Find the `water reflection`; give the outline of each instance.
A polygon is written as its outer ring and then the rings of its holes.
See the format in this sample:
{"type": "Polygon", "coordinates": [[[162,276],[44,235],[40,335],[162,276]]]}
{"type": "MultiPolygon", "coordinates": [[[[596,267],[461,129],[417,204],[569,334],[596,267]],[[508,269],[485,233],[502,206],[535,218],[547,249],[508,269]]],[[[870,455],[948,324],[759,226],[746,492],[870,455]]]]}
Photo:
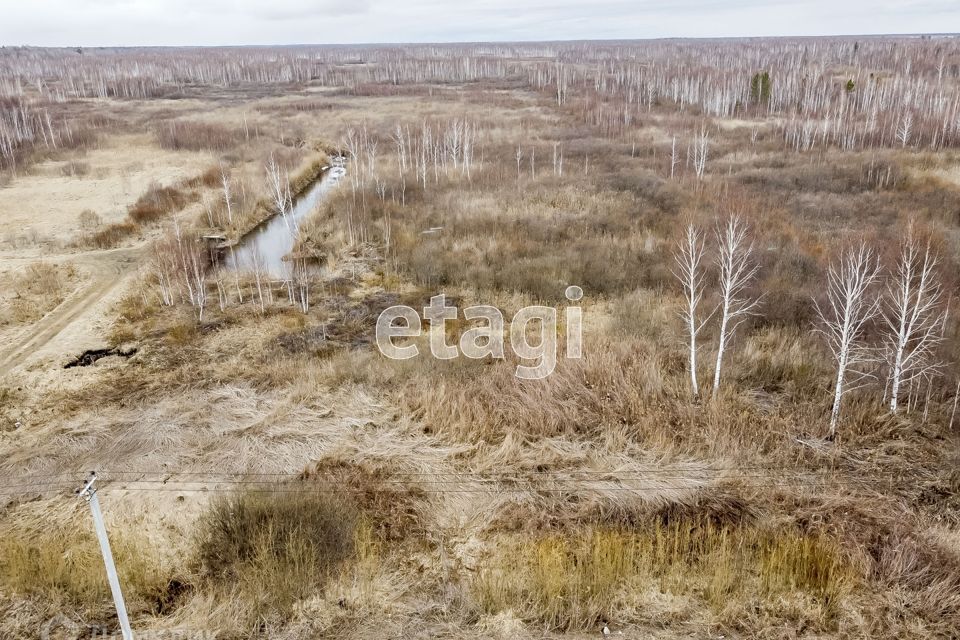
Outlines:
{"type": "Polygon", "coordinates": [[[342,167],[337,166],[327,171],[321,180],[311,186],[285,215],[276,215],[247,235],[234,247],[226,251],[224,266],[227,270],[242,271],[259,271],[269,276],[279,278],[285,277],[289,270],[289,263],[283,260],[292,250],[295,242],[299,223],[307,214],[313,210],[326,193],[336,186],[345,172],[342,167]]]}

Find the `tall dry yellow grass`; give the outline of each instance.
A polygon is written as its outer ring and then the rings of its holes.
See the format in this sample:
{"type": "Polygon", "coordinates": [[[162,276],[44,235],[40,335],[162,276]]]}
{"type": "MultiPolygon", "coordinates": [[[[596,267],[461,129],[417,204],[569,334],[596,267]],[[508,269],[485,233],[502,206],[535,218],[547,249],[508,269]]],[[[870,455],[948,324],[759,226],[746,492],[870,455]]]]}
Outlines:
{"type": "Polygon", "coordinates": [[[775,612],[785,598],[799,597],[807,605],[800,611],[806,623],[824,631],[835,625],[841,603],[862,580],[835,541],[822,535],[715,524],[707,521],[679,521],[640,531],[596,529],[579,534],[551,534],[529,541],[503,540],[472,582],[472,599],[478,613],[493,614],[511,610],[531,624],[561,630],[594,628],[606,619],[624,623],[642,621],[645,617],[641,596],[651,589],[679,598],[693,598],[712,611],[715,622],[726,624],[749,617],[756,606],[775,612]]]}
{"type": "MultiPolygon", "coordinates": [[[[0,590],[38,598],[43,601],[77,607],[91,615],[109,615],[112,603],[101,553],[90,526],[63,527],[42,522],[12,522],[0,529],[0,590]]],[[[129,531],[111,533],[111,546],[128,605],[133,613],[154,611],[165,601],[174,571],[145,538],[129,531]]]]}

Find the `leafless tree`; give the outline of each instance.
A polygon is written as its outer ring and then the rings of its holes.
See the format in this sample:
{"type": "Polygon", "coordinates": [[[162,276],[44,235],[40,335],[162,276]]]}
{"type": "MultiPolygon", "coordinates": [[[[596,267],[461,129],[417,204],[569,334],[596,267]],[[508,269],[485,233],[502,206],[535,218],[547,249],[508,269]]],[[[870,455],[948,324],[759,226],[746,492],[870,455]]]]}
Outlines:
{"type": "Polygon", "coordinates": [[[239,265],[237,261],[235,250],[233,244],[230,247],[230,257],[234,267],[234,281],[239,303],[243,304],[244,300],[239,277],[239,265]]]}
{"type": "Polygon", "coordinates": [[[699,308],[704,296],[704,266],[705,244],[703,233],[697,229],[693,223],[689,223],[682,239],[678,241],[674,256],[676,264],[674,275],[680,282],[684,292],[685,304],[681,314],[687,328],[689,343],[689,361],[691,388],[692,393],[695,398],[699,397],[699,388],[697,378],[697,337],[709,317],[701,320],[699,316],[699,308]]]}
{"type": "Polygon", "coordinates": [[[177,267],[180,276],[188,293],[187,297],[192,306],[198,310],[198,320],[202,321],[207,300],[206,281],[206,252],[198,238],[186,237],[176,217],[173,222],[178,262],[177,267]]]}
{"type": "Polygon", "coordinates": [[[675,171],[676,167],[680,162],[677,150],[677,138],[675,134],[672,138],[670,161],[670,175],[671,181],[675,176],[675,171]]]}
{"type": "MultiPolygon", "coordinates": [[[[960,146],[960,99],[951,63],[956,57],[957,45],[940,39],[915,39],[892,47],[889,39],[879,38],[872,42],[860,42],[857,56],[851,56],[849,40],[688,42],[681,51],[671,42],[527,44],[522,47],[490,44],[367,46],[362,54],[370,65],[346,65],[354,51],[343,48],[223,50],[85,51],[82,57],[67,51],[9,49],[0,55],[0,162],[11,169],[36,146],[56,150],[80,141],[92,127],[66,117],[59,106],[75,98],[150,98],[186,83],[221,86],[315,81],[323,86],[353,88],[364,83],[402,85],[406,83],[465,82],[486,79],[524,79],[529,87],[546,93],[560,108],[609,136],[631,136],[640,110],[700,111],[705,117],[728,118],[754,111],[769,117],[769,131],[779,131],[786,146],[802,151],[831,144],[843,149],[866,149],[884,146],[929,146],[935,149],[960,146]],[[748,78],[759,60],[776,80],[772,92],[758,103],[748,78]],[[847,59],[855,91],[835,91],[835,61],[847,59]],[[912,120],[909,138],[896,133],[908,111],[912,120]],[[882,83],[869,77],[881,71],[882,83]],[[691,61],[695,60],[697,72],[691,75],[691,61]]],[[[406,152],[412,161],[419,153],[437,155],[437,143],[418,147],[407,136],[406,152]]],[[[260,135],[244,118],[243,132],[248,140],[260,135]]]]}
{"type": "Polygon", "coordinates": [[[220,168],[221,172],[221,180],[223,195],[227,211],[228,221],[231,225],[233,222],[232,214],[231,191],[231,177],[229,172],[221,162],[220,168]]]}
{"type": "Polygon", "coordinates": [[[695,174],[700,181],[704,178],[709,148],[709,136],[706,130],[706,126],[702,125],[700,130],[695,139],[693,145],[693,165],[695,174]]]}
{"type": "Polygon", "coordinates": [[[185,234],[178,220],[174,217],[173,224],[152,244],[151,261],[151,269],[157,281],[160,292],[161,303],[165,306],[173,306],[177,300],[191,304],[198,311],[198,320],[202,321],[207,301],[206,278],[208,263],[208,255],[204,243],[198,238],[185,234]]]}
{"type": "Polygon", "coordinates": [[[825,306],[815,301],[816,310],[819,321],[816,330],[823,335],[837,364],[834,396],[830,419],[830,439],[835,436],[843,396],[861,385],[871,374],[861,369],[862,365],[876,360],[873,353],[863,339],[864,331],[869,321],[877,315],[880,303],[879,299],[872,291],[880,270],[879,261],[874,251],[862,241],[856,245],[844,249],[836,262],[829,266],[825,306]]]}
{"type": "Polygon", "coordinates": [[[272,152],[265,167],[267,176],[271,201],[277,213],[281,214],[285,220],[292,201],[289,183],[289,178],[281,169],[276,161],[274,154],[272,152]]]}
{"type": "Polygon", "coordinates": [[[190,281],[193,294],[193,305],[196,309],[198,313],[198,320],[202,321],[208,298],[206,286],[206,267],[202,253],[202,248],[194,245],[187,255],[187,276],[190,281]]]}
{"type": "Polygon", "coordinates": [[[907,111],[902,118],[897,129],[896,138],[901,144],[901,147],[905,147],[910,143],[913,124],[913,114],[907,111]]]}
{"type": "Polygon", "coordinates": [[[160,293],[160,298],[162,306],[172,306],[174,303],[173,265],[166,247],[162,242],[158,241],[152,246],[151,266],[151,270],[156,279],[160,293]]]}
{"type": "Polygon", "coordinates": [[[567,89],[567,76],[566,69],[563,63],[558,60],[556,63],[556,97],[558,106],[562,106],[566,99],[567,89]]]}
{"type": "Polygon", "coordinates": [[[301,257],[294,260],[293,265],[293,280],[296,286],[296,299],[302,312],[307,313],[310,307],[310,274],[309,265],[306,259],[301,257]]]}
{"type": "Polygon", "coordinates": [[[760,301],[759,298],[749,296],[746,290],[755,277],[759,267],[754,258],[754,244],[748,240],[748,227],[737,215],[732,215],[716,229],[718,252],[716,261],[718,269],[720,302],[720,326],[713,384],[713,392],[719,390],[723,357],[730,341],[739,325],[753,313],[760,301]]]}
{"type": "Polygon", "coordinates": [[[380,179],[377,175],[374,178],[376,192],[381,201],[381,203],[385,202],[387,186],[387,181],[380,179]]]}
{"type": "Polygon", "coordinates": [[[249,267],[254,275],[258,297],[260,310],[261,314],[265,312],[265,305],[263,289],[264,285],[265,269],[263,259],[258,250],[254,247],[251,251],[249,261],[249,267]]]}
{"type": "Polygon", "coordinates": [[[935,371],[939,365],[935,357],[936,348],[942,340],[942,328],[944,323],[943,292],[937,270],[939,259],[932,251],[929,242],[922,246],[911,223],[901,246],[895,272],[888,282],[882,308],[882,314],[885,326],[883,341],[884,353],[889,369],[890,398],[888,407],[892,413],[897,411],[901,388],[935,371]]]}
{"type": "Polygon", "coordinates": [[[465,121],[463,122],[463,142],[461,147],[462,163],[461,161],[462,173],[466,175],[468,181],[472,181],[472,176],[471,171],[473,163],[473,157],[475,141],[475,127],[465,121]]]}
{"type": "Polygon", "coordinates": [[[406,130],[406,137],[404,128],[398,123],[392,136],[392,139],[395,145],[399,171],[401,175],[407,170],[408,160],[409,138],[409,129],[406,130]]]}
{"type": "Polygon", "coordinates": [[[958,404],[958,400],[960,400],[960,380],[958,380],[954,396],[953,403],[950,420],[948,426],[948,430],[952,431],[955,419],[958,404]]]}

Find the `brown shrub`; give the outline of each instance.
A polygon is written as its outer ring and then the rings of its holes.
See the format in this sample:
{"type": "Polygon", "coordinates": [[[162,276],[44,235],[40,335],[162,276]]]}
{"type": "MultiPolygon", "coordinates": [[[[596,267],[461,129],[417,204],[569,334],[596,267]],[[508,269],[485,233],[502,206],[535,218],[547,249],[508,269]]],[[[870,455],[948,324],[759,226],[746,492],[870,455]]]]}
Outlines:
{"type": "Polygon", "coordinates": [[[139,226],[131,222],[123,222],[113,223],[101,228],[87,236],[86,243],[89,245],[99,249],[107,249],[117,246],[122,240],[138,231],[139,226]]]}
{"type": "Polygon", "coordinates": [[[220,188],[222,184],[221,179],[222,174],[220,166],[214,165],[209,167],[200,174],[190,179],[186,184],[193,188],[201,187],[214,188],[220,188]]]}
{"type": "Polygon", "coordinates": [[[292,113],[301,113],[308,112],[327,111],[346,108],[344,104],[321,99],[311,98],[305,98],[278,103],[259,105],[255,108],[258,112],[275,116],[288,115],[292,113]]]}
{"type": "Polygon", "coordinates": [[[259,620],[288,613],[294,603],[318,589],[353,552],[359,514],[354,505],[343,496],[326,493],[323,487],[306,484],[285,484],[248,491],[215,500],[200,521],[197,545],[197,559],[202,574],[213,586],[242,594],[247,601],[251,618],[259,620]]]}
{"type": "MultiPolygon", "coordinates": [[[[363,514],[365,520],[381,540],[388,541],[402,540],[410,535],[420,535],[424,533],[423,525],[424,517],[418,510],[418,500],[424,497],[424,492],[419,486],[424,477],[416,475],[409,476],[397,475],[375,458],[367,458],[360,462],[347,462],[333,456],[313,463],[301,474],[301,478],[307,482],[307,486],[350,487],[351,500],[363,514]]],[[[428,479],[425,484],[427,489],[435,488],[428,479]]]]}
{"type": "Polygon", "coordinates": [[[175,120],[158,126],[156,130],[156,136],[161,147],[165,149],[199,151],[227,151],[242,142],[245,136],[243,130],[235,130],[219,124],[207,122],[195,121],[175,120]]]}
{"type": "Polygon", "coordinates": [[[136,202],[128,208],[128,215],[132,221],[141,224],[148,224],[157,221],[166,214],[178,211],[191,201],[195,199],[196,195],[192,193],[186,194],[178,188],[171,186],[165,187],[153,182],[146,192],[140,196],[136,202]]]}

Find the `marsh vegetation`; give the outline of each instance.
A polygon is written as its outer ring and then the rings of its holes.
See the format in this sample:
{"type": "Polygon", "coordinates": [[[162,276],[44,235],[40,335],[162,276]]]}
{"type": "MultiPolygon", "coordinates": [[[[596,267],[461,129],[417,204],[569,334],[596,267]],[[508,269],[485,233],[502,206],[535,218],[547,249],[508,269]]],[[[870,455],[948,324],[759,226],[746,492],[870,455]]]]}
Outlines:
{"type": "MultiPolygon", "coordinates": [[[[956,410],[960,376],[956,304],[960,217],[960,48],[954,38],[804,39],[189,50],[3,50],[0,54],[0,157],[7,196],[28,202],[40,187],[78,195],[94,179],[112,196],[79,200],[68,221],[37,208],[33,235],[6,219],[0,261],[12,300],[0,315],[0,331],[14,339],[86,292],[83,268],[120,250],[136,257],[92,321],[104,345],[80,344],[18,363],[0,381],[0,471],[14,489],[0,497],[0,628],[6,637],[28,637],[54,614],[95,626],[116,626],[91,533],[87,515],[70,492],[91,467],[101,472],[103,503],[136,630],[201,629],[233,637],[578,637],[604,628],[646,636],[948,638],[960,634],[960,515],[956,410]],[[508,319],[526,305],[566,306],[569,285],[583,288],[583,358],[561,360],[545,380],[518,381],[515,358],[387,360],[373,345],[377,316],[393,304],[423,307],[440,292],[459,305],[494,304],[508,319]],[[237,241],[272,215],[283,221],[300,196],[342,154],[347,172],[295,226],[296,243],[277,271],[255,256],[233,269],[223,267],[237,241]],[[133,353],[66,370],[60,365],[90,347],[133,353]]],[[[443,326],[450,344],[476,324],[461,315],[443,326]]]]}

